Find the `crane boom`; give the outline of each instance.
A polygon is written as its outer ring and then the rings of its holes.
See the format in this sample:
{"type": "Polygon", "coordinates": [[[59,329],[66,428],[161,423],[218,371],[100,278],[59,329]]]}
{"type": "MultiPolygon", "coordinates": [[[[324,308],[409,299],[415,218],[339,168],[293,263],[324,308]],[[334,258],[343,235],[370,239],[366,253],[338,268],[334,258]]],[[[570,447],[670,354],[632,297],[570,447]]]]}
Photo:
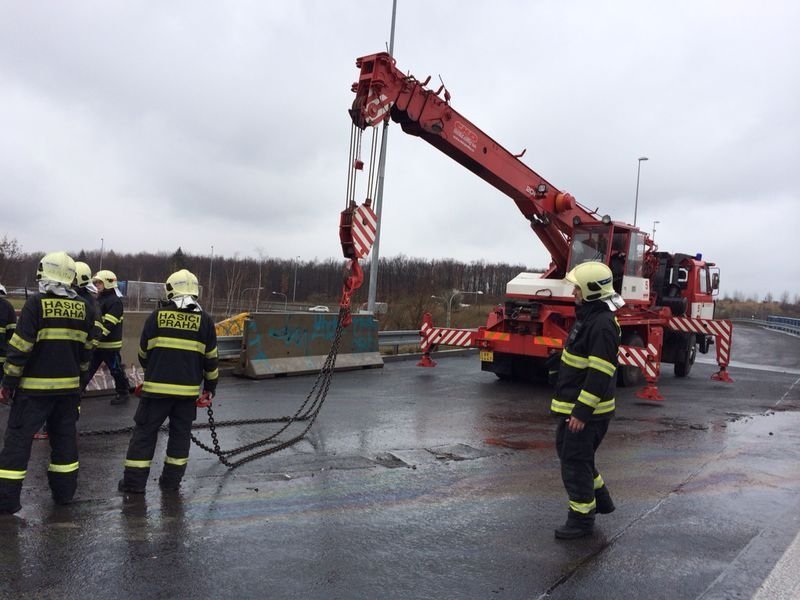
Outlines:
{"type": "Polygon", "coordinates": [[[521,161],[520,156],[512,154],[465,117],[450,106],[448,92],[444,89],[444,98],[440,97],[443,87],[435,91],[425,88],[430,78],[422,83],[411,75],[406,75],[396,67],[395,60],[386,52],[357,58],[356,65],[360,70],[359,80],[353,84],[353,91],[356,95],[350,113],[353,123],[362,130],[381,123],[390,117],[401,125],[404,132],[421,138],[511,198],[551,255],[553,262],[549,275],[562,278],[567,270],[571,233],[577,224],[598,221],[598,217],[576,202],[573,196],[557,188],[521,161]]]}

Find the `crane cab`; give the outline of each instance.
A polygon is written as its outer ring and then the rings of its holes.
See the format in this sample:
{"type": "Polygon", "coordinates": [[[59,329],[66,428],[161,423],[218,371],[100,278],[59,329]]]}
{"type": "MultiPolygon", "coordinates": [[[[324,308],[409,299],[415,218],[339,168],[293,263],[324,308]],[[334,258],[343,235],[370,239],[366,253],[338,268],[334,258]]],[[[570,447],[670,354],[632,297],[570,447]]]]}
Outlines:
{"type": "Polygon", "coordinates": [[[612,270],[614,288],[629,305],[647,305],[650,300],[650,281],[644,274],[647,235],[626,224],[607,222],[577,224],[572,236],[568,266],[568,271],[586,261],[600,261],[608,265],[612,270]]]}

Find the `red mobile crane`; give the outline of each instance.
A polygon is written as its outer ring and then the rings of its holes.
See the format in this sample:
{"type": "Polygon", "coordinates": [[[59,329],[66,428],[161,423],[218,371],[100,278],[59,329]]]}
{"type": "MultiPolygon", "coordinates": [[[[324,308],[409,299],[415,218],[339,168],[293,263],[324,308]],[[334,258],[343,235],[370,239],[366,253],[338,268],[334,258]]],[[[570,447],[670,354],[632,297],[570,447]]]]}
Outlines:
{"type": "Polygon", "coordinates": [[[507,284],[505,301],[489,314],[486,325],[475,330],[436,327],[427,313],[421,328],[423,356],[420,366],[434,366],[429,353],[441,344],[479,348],[482,369],[505,379],[546,371],[545,359],[562,348],[575,317],[572,287],[563,277],[572,267],[587,260],[600,260],[612,267],[615,289],[627,303],[617,314],[623,333],[619,356],[621,385],[647,384],[636,394],[647,399],[662,399],[656,387],[661,363],[673,363],[676,377],[688,376],[698,350],[705,354],[714,343],[719,370],[712,378],[731,382],[728,372],[732,329],[730,321],[714,319],[715,298],[719,285],[719,270],[713,263],[705,262],[700,255],[661,253],[647,234],[634,226],[602,216],[577,203],[572,195],[560,190],[523,163],[520,155],[513,155],[449,105],[450,96],[443,86],[435,91],[426,88],[430,76],[423,83],[399,70],[390,54],[380,53],[356,59],[360,74],[352,89],[356,96],[352,106],[351,169],[348,191],[349,208],[343,211],[341,236],[346,258],[353,258],[354,242],[348,224],[359,219],[354,215],[371,207],[371,185],[365,204],[357,207],[353,195],[356,171],[364,169],[360,156],[361,131],[390,119],[399,123],[406,134],[417,135],[510,197],[551,255],[552,261],[544,274],[521,273],[507,284]]]}

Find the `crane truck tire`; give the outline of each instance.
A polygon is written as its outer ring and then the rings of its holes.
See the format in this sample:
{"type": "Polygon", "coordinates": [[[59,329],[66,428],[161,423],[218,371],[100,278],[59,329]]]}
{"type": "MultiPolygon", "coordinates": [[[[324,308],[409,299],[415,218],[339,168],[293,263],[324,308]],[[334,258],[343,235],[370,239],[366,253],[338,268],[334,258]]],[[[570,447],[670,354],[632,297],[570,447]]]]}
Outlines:
{"type": "Polygon", "coordinates": [[[695,361],[697,351],[697,347],[694,335],[688,335],[686,344],[682,351],[680,356],[674,364],[674,373],[676,377],[684,377],[688,376],[695,361]]]}

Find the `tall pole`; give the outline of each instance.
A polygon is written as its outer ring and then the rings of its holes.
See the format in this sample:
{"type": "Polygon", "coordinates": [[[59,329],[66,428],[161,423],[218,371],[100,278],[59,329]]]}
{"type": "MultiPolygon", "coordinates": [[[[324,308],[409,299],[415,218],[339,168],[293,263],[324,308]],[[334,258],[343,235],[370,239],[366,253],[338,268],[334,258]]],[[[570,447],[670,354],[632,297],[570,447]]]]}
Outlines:
{"type": "Polygon", "coordinates": [[[297,277],[297,271],[299,259],[301,257],[297,256],[295,258],[294,276],[293,293],[293,303],[297,302],[296,301],[296,297],[297,277]]]}
{"type": "MultiPolygon", "coordinates": [[[[382,205],[388,134],[389,119],[385,119],[383,126],[383,131],[377,175],[377,190],[375,202],[375,211],[377,220],[375,238],[372,250],[371,266],[369,276],[368,303],[367,310],[374,314],[375,310],[378,274],[381,224],[382,205]]],[[[393,0],[389,50],[389,55],[393,56],[397,1],[393,0]]]]}
{"type": "Polygon", "coordinates": [[[210,309],[209,307],[210,314],[213,314],[214,299],[213,290],[213,270],[214,248],[211,244],[211,253],[209,269],[208,283],[210,296],[210,309]]]}
{"type": "Polygon", "coordinates": [[[452,303],[452,299],[461,293],[457,291],[454,291],[448,300],[447,312],[446,319],[446,327],[450,328],[451,318],[451,311],[452,303]]]}
{"type": "Polygon", "coordinates": [[[653,223],[652,235],[651,239],[654,240],[655,236],[656,228],[656,224],[658,224],[661,222],[657,220],[654,220],[653,223]]]}
{"type": "Polygon", "coordinates": [[[647,156],[638,158],[637,175],[636,191],[635,200],[635,205],[633,225],[636,226],[637,221],[638,203],[639,188],[640,176],[641,163],[648,160],[647,156]]]}
{"type": "Polygon", "coordinates": [[[99,265],[99,269],[97,270],[102,270],[102,265],[104,246],[104,238],[101,237],[101,245],[100,252],[99,265]]]}
{"type": "Polygon", "coordinates": [[[256,292],[256,298],[255,311],[257,314],[260,300],[260,292],[262,288],[261,286],[262,280],[262,264],[259,260],[258,277],[258,288],[256,292]]]}

